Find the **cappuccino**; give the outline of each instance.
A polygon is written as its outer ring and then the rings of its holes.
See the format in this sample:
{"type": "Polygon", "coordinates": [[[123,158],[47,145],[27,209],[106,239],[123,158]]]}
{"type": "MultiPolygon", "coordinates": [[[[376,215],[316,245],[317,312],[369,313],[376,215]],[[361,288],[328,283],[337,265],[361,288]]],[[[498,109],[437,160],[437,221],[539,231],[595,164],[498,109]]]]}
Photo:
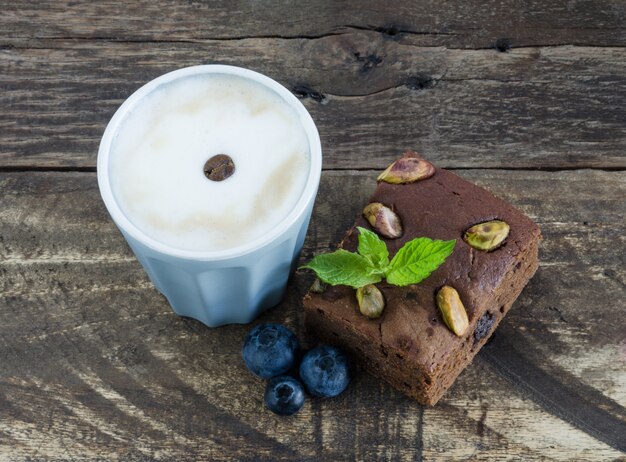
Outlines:
{"type": "Polygon", "coordinates": [[[201,251],[225,250],[240,246],[268,232],[286,218],[302,195],[309,173],[310,164],[309,141],[298,115],[289,104],[269,88],[240,76],[221,74],[187,76],[157,87],[149,96],[139,100],[121,123],[111,145],[109,171],[112,192],[122,212],[136,227],[151,238],[177,249],[201,251]]]}

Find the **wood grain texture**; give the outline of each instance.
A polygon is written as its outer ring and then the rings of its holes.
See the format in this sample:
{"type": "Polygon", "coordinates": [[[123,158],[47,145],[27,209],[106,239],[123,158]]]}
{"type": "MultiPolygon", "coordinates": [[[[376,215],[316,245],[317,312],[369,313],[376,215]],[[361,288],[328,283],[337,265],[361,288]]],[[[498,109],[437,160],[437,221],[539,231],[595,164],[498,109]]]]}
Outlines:
{"type": "MultiPolygon", "coordinates": [[[[262,407],[263,383],[244,371],[239,348],[248,326],[208,329],[197,322],[177,317],[151,285],[102,206],[94,173],[21,172],[0,174],[0,377],[0,460],[196,460],[444,460],[466,458],[473,460],[625,460],[623,433],[598,438],[591,429],[558,413],[559,387],[594,391],[581,397],[581,406],[595,406],[604,421],[626,426],[626,339],[620,310],[606,310],[626,298],[625,221],[626,173],[591,171],[553,172],[462,170],[458,173],[517,205],[540,224],[543,234],[541,267],[483,354],[467,369],[437,407],[425,409],[364,372],[359,372],[346,393],[334,400],[309,400],[300,414],[290,419],[276,417],[262,407]],[[538,372],[549,376],[557,390],[531,389],[538,372]],[[509,356],[504,369],[492,357],[507,358],[500,335],[513,347],[521,360],[509,356]]],[[[374,188],[374,172],[368,171],[325,172],[302,259],[334,246],[374,188]]],[[[283,322],[301,333],[301,297],[311,281],[311,275],[297,272],[286,300],[259,320],[283,322]]]]}
{"type": "Polygon", "coordinates": [[[517,48],[503,54],[494,49],[461,50],[422,46],[413,34],[394,41],[375,31],[355,31],[313,39],[282,39],[202,40],[182,43],[122,42],[91,40],[0,38],[0,163],[0,169],[40,168],[93,168],[104,127],[122,101],[144,83],[168,71],[188,65],[208,63],[234,64],[251,68],[272,76],[301,97],[319,127],[324,151],[324,165],[326,169],[382,168],[407,147],[420,151],[443,167],[538,169],[585,168],[626,169],[626,129],[623,122],[626,103],[626,47],[604,48],[570,46],[517,48]]]}
{"type": "MultiPolygon", "coordinates": [[[[615,0],[389,1],[186,1],[0,1],[0,456],[0,461],[191,460],[244,461],[392,460],[397,461],[489,460],[626,461],[626,329],[621,309],[626,299],[626,125],[626,2],[615,0]],[[436,408],[424,408],[362,371],[346,393],[333,400],[309,400],[297,416],[285,420],[266,411],[262,402],[263,382],[247,373],[239,356],[247,325],[210,329],[195,321],[176,317],[149,281],[105,211],[93,173],[99,141],[106,124],[122,101],[142,84],[172,69],[208,62],[245,66],[272,76],[300,97],[320,128],[325,170],[302,260],[335,246],[374,188],[374,174],[409,146],[519,206],[539,223],[543,232],[541,267],[493,338],[436,408]]],[[[311,274],[296,273],[284,302],[258,319],[285,323],[302,335],[301,298],[311,282],[311,274]]]]}
{"type": "Polygon", "coordinates": [[[315,37],[358,29],[376,30],[395,40],[408,36],[415,37],[425,45],[465,48],[492,48],[496,39],[507,38],[515,45],[538,45],[575,44],[601,46],[623,45],[626,37],[625,25],[626,7],[620,0],[570,1],[507,0],[487,3],[474,0],[460,3],[452,0],[429,0],[417,2],[367,0],[298,2],[274,0],[258,2],[220,0],[208,2],[198,1],[180,2],[143,0],[123,3],[108,0],[96,2],[63,0],[58,2],[26,0],[19,2],[2,1],[3,14],[0,18],[0,34],[5,37],[72,37],[88,39],[110,38],[117,40],[188,40],[212,38],[229,39],[264,36],[293,37],[315,37]]]}

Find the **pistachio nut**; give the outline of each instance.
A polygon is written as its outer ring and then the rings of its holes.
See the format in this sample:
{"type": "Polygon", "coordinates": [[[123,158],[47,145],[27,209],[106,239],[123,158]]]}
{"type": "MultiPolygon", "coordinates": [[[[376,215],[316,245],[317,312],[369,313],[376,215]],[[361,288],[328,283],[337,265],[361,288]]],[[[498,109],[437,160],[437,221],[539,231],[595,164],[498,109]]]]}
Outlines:
{"type": "Polygon", "coordinates": [[[310,292],[320,294],[325,292],[328,286],[327,284],[322,281],[318,278],[316,278],[310,288],[310,292]]]}
{"type": "Polygon", "coordinates": [[[438,307],[441,312],[444,321],[447,327],[458,336],[462,336],[467,329],[469,323],[466,311],[464,306],[460,299],[458,292],[453,288],[449,286],[444,286],[437,293],[436,298],[438,307]]]}
{"type": "Polygon", "coordinates": [[[356,290],[356,296],[361,314],[371,319],[379,318],[384,309],[385,303],[382,292],[373,284],[369,284],[356,290]]]}
{"type": "Polygon", "coordinates": [[[378,176],[377,180],[393,184],[400,184],[409,183],[428,178],[434,175],[435,171],[435,167],[429,162],[423,159],[414,157],[404,157],[395,161],[385,170],[378,176]]]}
{"type": "Polygon", "coordinates": [[[363,214],[373,228],[380,234],[385,237],[393,239],[400,237],[402,234],[402,227],[400,219],[391,209],[380,203],[375,202],[367,205],[363,210],[363,214]]]}
{"type": "Polygon", "coordinates": [[[479,250],[488,251],[494,250],[501,245],[508,235],[510,228],[508,224],[503,221],[493,220],[474,225],[465,232],[464,239],[469,245],[479,250]]]}

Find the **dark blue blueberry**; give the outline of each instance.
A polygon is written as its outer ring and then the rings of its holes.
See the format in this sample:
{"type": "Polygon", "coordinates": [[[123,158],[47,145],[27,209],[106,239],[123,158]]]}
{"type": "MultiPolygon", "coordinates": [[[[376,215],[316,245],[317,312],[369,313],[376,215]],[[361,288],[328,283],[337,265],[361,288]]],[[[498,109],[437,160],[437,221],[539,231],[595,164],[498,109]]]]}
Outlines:
{"type": "Polygon", "coordinates": [[[320,346],[309,351],[304,357],[300,366],[300,376],[310,394],[321,397],[333,397],[342,393],[348,385],[350,380],[350,366],[348,357],[340,350],[334,347],[328,346],[320,346]]]}
{"type": "Polygon", "coordinates": [[[288,376],[282,376],[271,379],[267,384],[264,397],[266,406],[273,412],[280,415],[291,415],[299,411],[303,406],[305,399],[304,389],[301,383],[297,380],[288,376]]]}
{"type": "Polygon", "coordinates": [[[292,331],[282,325],[274,324],[260,324],[255,327],[249,332],[245,338],[242,354],[245,363],[250,371],[262,378],[271,378],[285,373],[293,366],[299,346],[298,339],[292,331]]]}

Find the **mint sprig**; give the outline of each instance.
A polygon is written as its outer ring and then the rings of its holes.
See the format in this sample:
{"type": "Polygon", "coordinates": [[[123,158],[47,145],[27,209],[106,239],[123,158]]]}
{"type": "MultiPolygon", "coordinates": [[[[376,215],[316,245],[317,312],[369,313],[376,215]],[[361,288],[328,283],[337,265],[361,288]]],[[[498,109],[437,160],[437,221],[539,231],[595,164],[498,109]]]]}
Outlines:
{"type": "Polygon", "coordinates": [[[389,254],[386,244],[375,233],[359,226],[358,253],[354,253],[341,249],[331,253],[317,255],[306,265],[302,267],[313,270],[322,281],[331,285],[344,285],[358,288],[379,282],[385,278],[389,284],[400,286],[418,283],[426,278],[441,265],[452,252],[457,240],[444,241],[431,239],[424,237],[413,239],[400,248],[390,262],[389,254]]]}

